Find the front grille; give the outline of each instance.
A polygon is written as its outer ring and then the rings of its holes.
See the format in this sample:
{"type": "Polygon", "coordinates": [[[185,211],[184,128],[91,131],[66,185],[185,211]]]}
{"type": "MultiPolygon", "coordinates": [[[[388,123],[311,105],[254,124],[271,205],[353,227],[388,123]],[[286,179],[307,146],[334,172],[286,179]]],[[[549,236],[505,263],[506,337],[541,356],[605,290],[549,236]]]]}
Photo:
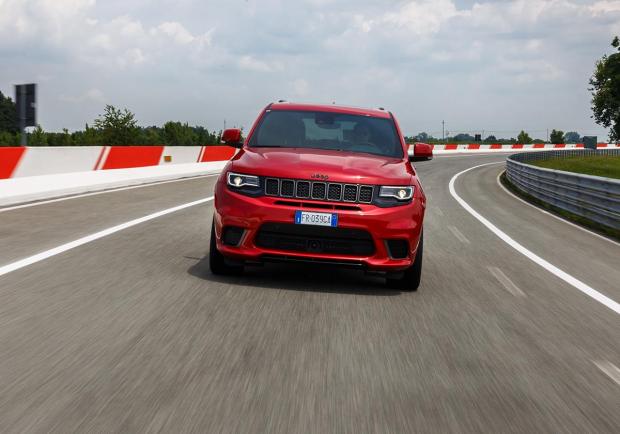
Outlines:
{"type": "Polygon", "coordinates": [[[357,256],[370,256],[374,254],[375,248],[371,235],[367,231],[356,229],[309,226],[279,223],[266,223],[261,226],[254,241],[257,246],[262,248],[287,251],[346,255],[357,256]]]}
{"type": "Polygon", "coordinates": [[[291,180],[281,180],[280,187],[280,195],[284,197],[293,197],[295,192],[295,182],[291,180]]]}
{"type": "Polygon", "coordinates": [[[312,199],[322,200],[325,199],[326,193],[326,184],[324,183],[313,183],[312,188],[312,199]]]}
{"type": "Polygon", "coordinates": [[[355,185],[345,185],[344,188],[344,193],[343,200],[347,202],[355,202],[357,199],[357,186],[355,185]]]}
{"type": "Polygon", "coordinates": [[[310,182],[306,181],[297,181],[297,186],[296,197],[301,198],[309,198],[310,194],[310,182]]]}
{"type": "Polygon", "coordinates": [[[373,186],[336,183],[316,182],[301,180],[297,180],[273,178],[266,178],[265,183],[265,195],[272,196],[290,198],[321,200],[340,202],[365,203],[372,204],[374,188],[373,186]]]}
{"type": "Polygon", "coordinates": [[[336,201],[340,201],[341,199],[343,186],[340,184],[336,184],[330,183],[328,187],[328,200],[336,201]]]}
{"type": "Polygon", "coordinates": [[[372,202],[373,190],[373,188],[369,186],[361,186],[359,190],[359,196],[358,198],[359,202],[369,203],[372,202]]]}
{"type": "Polygon", "coordinates": [[[267,195],[279,196],[279,181],[280,180],[271,178],[266,180],[266,184],[265,189],[267,195]]]}

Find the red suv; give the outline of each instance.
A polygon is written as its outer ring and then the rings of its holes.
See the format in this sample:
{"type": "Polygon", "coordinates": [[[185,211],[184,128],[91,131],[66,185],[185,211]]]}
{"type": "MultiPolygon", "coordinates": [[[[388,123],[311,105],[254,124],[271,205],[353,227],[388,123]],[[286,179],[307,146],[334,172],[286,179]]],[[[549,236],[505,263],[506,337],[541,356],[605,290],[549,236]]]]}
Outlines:
{"type": "Polygon", "coordinates": [[[225,167],[215,186],[215,204],[210,247],[210,268],[214,274],[230,274],[242,271],[244,265],[268,262],[325,263],[384,273],[389,286],[405,290],[416,290],[420,283],[423,248],[423,222],[426,204],[426,198],[410,161],[432,160],[432,148],[424,143],[415,144],[411,157],[395,117],[389,111],[326,105],[310,105],[281,102],[268,105],[262,112],[244,141],[238,128],[224,131],[222,139],[227,144],[241,149],[225,167]]]}

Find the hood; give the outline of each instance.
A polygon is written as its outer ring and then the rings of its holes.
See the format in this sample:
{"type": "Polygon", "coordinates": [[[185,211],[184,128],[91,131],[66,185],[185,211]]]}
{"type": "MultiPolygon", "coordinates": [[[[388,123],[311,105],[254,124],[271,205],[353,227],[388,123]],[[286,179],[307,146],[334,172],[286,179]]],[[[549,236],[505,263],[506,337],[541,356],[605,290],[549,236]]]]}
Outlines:
{"type": "Polygon", "coordinates": [[[255,148],[244,148],[233,159],[232,170],[242,173],[264,176],[295,179],[324,180],[323,176],[328,176],[327,181],[346,183],[384,185],[388,184],[401,185],[409,185],[414,172],[410,164],[400,159],[359,153],[302,148],[255,148]]]}

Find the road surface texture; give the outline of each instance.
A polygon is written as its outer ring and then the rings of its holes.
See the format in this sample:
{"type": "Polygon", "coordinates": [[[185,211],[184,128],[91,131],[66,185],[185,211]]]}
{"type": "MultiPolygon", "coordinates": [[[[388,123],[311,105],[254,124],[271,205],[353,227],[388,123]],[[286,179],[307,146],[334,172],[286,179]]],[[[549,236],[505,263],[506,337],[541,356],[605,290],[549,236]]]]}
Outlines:
{"type": "MultiPolygon", "coordinates": [[[[475,165],[504,161],[505,155],[446,156],[417,165],[428,198],[422,285],[416,294],[386,290],[382,279],[354,271],[284,265],[251,268],[241,277],[215,277],[207,270],[212,201],[160,216],[0,275],[0,433],[127,432],[317,432],[359,433],[406,432],[620,432],[620,317],[617,312],[555,276],[504,242],[457,203],[447,188],[454,175],[475,165]]],[[[203,177],[0,211],[0,267],[114,226],[176,206],[211,196],[216,177],[203,177]]],[[[490,164],[465,172],[455,180],[455,191],[474,209],[523,246],[616,302],[620,300],[620,246],[551,217],[507,194],[496,182],[504,164],[490,164]]]]}

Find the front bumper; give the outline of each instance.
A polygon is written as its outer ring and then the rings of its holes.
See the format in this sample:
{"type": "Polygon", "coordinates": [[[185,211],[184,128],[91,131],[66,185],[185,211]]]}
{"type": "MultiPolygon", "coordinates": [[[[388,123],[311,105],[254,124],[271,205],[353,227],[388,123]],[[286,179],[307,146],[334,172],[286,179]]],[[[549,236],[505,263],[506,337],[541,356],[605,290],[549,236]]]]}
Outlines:
{"type": "Polygon", "coordinates": [[[319,207],[312,208],[312,204],[327,206],[339,205],[332,202],[312,201],[304,201],[302,205],[298,200],[284,201],[280,198],[264,196],[258,197],[251,197],[231,191],[223,182],[217,182],[215,194],[215,210],[214,217],[217,249],[225,256],[233,260],[256,262],[271,261],[280,258],[284,260],[322,262],[360,266],[368,270],[394,272],[407,269],[413,262],[421,233],[426,201],[418,188],[411,204],[388,208],[382,208],[368,204],[355,204],[355,210],[332,210],[319,207]],[[295,211],[301,209],[307,211],[338,213],[338,228],[342,228],[367,231],[371,236],[375,251],[370,255],[340,254],[317,252],[308,252],[272,249],[258,246],[256,242],[258,232],[264,223],[276,223],[293,224],[295,211]],[[408,254],[402,260],[390,257],[387,241],[396,239],[407,240],[408,254]],[[241,227],[245,230],[237,246],[224,245],[222,238],[223,227],[241,227]]]}

